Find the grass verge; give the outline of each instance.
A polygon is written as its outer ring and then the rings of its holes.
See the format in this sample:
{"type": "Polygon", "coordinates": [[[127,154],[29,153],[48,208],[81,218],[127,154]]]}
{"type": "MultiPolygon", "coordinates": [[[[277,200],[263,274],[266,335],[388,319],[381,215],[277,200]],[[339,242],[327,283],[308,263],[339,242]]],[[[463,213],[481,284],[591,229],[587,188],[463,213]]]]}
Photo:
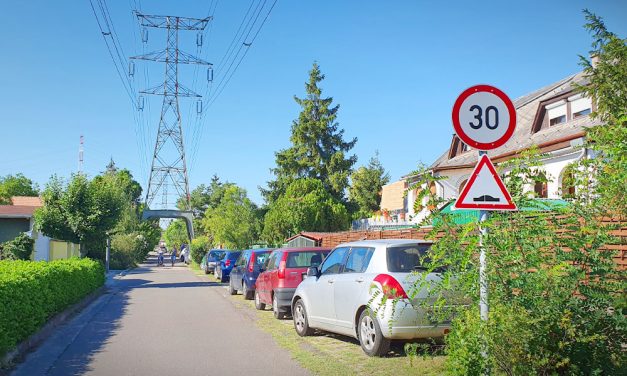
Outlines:
{"type": "MultiPolygon", "coordinates": [[[[402,343],[393,343],[390,354],[386,357],[380,358],[367,356],[362,350],[357,340],[349,337],[322,332],[318,332],[310,337],[301,337],[296,334],[292,319],[278,320],[273,317],[271,310],[259,311],[255,309],[253,301],[244,300],[242,295],[226,296],[238,307],[252,311],[258,327],[272,335],[275,341],[282,347],[289,351],[294,359],[302,366],[317,375],[395,375],[440,375],[445,373],[444,364],[446,357],[439,355],[432,355],[432,349],[424,351],[416,356],[409,356],[404,352],[402,343]]],[[[213,281],[217,281],[212,275],[207,277],[213,281]]]]}

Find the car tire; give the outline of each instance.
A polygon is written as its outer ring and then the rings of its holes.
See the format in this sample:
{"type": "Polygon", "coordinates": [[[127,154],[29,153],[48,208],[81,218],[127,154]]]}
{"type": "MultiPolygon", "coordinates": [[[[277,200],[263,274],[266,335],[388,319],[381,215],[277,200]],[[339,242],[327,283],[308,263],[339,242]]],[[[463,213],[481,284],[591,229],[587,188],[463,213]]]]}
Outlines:
{"type": "Polygon", "coordinates": [[[248,300],[252,300],[253,298],[253,291],[250,291],[247,286],[244,280],[242,280],[242,293],[245,299],[248,300]]]}
{"type": "Polygon", "coordinates": [[[277,319],[284,319],[285,317],[285,313],[281,312],[280,311],[278,305],[278,300],[276,296],[277,295],[273,293],[272,304],[272,308],[274,317],[277,319]]]}
{"type": "Polygon", "coordinates": [[[203,269],[205,274],[208,275],[209,273],[208,268],[205,266],[203,269]]]}
{"type": "Polygon", "coordinates": [[[265,308],[265,304],[261,302],[259,294],[257,290],[256,290],[254,295],[255,307],[258,310],[264,310],[265,308]]]}
{"type": "Polygon", "coordinates": [[[366,308],[361,314],[358,321],[358,326],[357,330],[360,344],[363,350],[367,355],[380,357],[388,353],[390,346],[390,339],[384,337],[376,317],[366,308]]]}
{"type": "Polygon", "coordinates": [[[229,286],[229,294],[231,295],[235,295],[237,294],[237,290],[233,287],[232,282],[233,281],[230,281],[229,286]]]}
{"type": "Polygon", "coordinates": [[[299,298],[294,305],[293,316],[294,326],[296,331],[298,335],[302,337],[309,336],[313,334],[313,328],[309,327],[307,313],[303,301],[299,298]]]}

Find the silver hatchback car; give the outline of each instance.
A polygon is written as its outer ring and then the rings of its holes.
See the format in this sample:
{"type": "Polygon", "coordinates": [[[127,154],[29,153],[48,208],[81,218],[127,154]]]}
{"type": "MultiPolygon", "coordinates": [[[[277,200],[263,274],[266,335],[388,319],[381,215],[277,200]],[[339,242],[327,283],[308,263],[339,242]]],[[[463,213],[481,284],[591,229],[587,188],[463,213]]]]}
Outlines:
{"type": "MultiPolygon", "coordinates": [[[[421,269],[420,261],[430,247],[432,243],[418,240],[395,240],[372,240],[347,243],[337,246],[326,258],[320,268],[310,268],[307,273],[307,278],[297,287],[292,302],[292,310],[295,329],[300,336],[311,335],[314,329],[318,329],[354,337],[358,339],[365,353],[371,356],[382,356],[388,352],[391,339],[409,340],[420,338],[442,338],[450,329],[449,323],[434,323],[427,318],[420,306],[419,300],[427,298],[427,291],[419,292],[410,300],[407,294],[411,286],[419,277],[418,273],[421,269]]],[[[427,281],[440,280],[438,273],[429,273],[426,277],[427,281]]]]}

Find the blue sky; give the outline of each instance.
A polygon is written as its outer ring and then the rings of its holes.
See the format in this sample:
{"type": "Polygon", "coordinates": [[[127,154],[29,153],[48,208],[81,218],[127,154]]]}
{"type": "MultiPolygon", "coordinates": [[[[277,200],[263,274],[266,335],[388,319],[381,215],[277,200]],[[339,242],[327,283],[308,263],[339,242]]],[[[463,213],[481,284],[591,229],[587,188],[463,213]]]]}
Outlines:
{"type": "MultiPolygon", "coordinates": [[[[483,82],[499,87],[513,99],[580,70],[577,54],[587,55],[592,40],[582,26],[585,22],[580,9],[587,8],[603,17],[609,29],[623,37],[627,34],[627,1],[487,1],[483,2],[369,1],[303,1],[279,0],[254,44],[220,96],[206,112],[199,132],[195,130],[195,113],[184,98],[181,104],[188,155],[197,149],[194,158],[189,157],[191,188],[208,181],[214,173],[247,189],[254,202],[263,203],[257,187],[271,179],[275,151],[289,146],[290,125],[300,111],[292,96],[302,96],[309,69],[316,60],[327,78],[322,85],[324,92],[341,105],[338,121],[348,136],[360,139],[354,149],[361,166],[378,150],[384,166],[395,180],[415,168],[418,162],[432,163],[449,145],[453,129],[449,117],[454,100],[466,87],[483,82]]],[[[0,15],[0,125],[2,129],[0,175],[21,172],[43,186],[53,173],[68,178],[77,168],[79,136],[85,136],[84,169],[91,177],[103,170],[111,156],[118,166],[129,168],[145,188],[158,121],[159,98],[151,98],[144,113],[146,124],[137,127],[134,111],[117,75],[88,1],[32,1],[4,1],[0,15]]],[[[224,55],[251,1],[247,0],[218,1],[213,25],[201,52],[202,58],[217,65],[224,55]]],[[[137,1],[109,0],[107,5],[126,56],[143,53],[139,30],[130,10],[137,1]]],[[[208,14],[211,1],[143,1],[140,6],[145,13],[202,17],[208,14]]],[[[144,70],[153,86],[163,79],[163,66],[156,63],[137,63],[134,85],[142,88],[144,70]]],[[[182,66],[180,82],[204,94],[207,85],[202,72],[194,78],[194,67],[182,66]]],[[[151,29],[146,52],[163,48],[165,34],[151,29]]],[[[195,53],[195,33],[181,34],[182,48],[195,53]]]]}

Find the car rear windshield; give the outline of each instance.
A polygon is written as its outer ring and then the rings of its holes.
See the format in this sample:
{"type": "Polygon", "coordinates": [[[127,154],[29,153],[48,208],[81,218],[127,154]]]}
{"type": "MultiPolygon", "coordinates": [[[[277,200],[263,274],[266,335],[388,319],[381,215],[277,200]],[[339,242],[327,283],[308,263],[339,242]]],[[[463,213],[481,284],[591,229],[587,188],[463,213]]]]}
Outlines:
{"type": "Polygon", "coordinates": [[[388,270],[391,272],[410,272],[422,269],[421,261],[432,244],[416,244],[407,246],[391,247],[387,249],[387,260],[388,270]]]}
{"type": "Polygon", "coordinates": [[[270,254],[269,250],[268,252],[258,253],[256,251],[255,256],[255,265],[264,265],[270,254]]]}
{"type": "Polygon", "coordinates": [[[223,251],[210,251],[209,256],[217,259],[221,259],[224,256],[225,252],[223,251]]]}
{"type": "Polygon", "coordinates": [[[239,256],[242,253],[240,252],[232,252],[228,254],[228,259],[232,260],[236,260],[239,256]]]}
{"type": "Polygon", "coordinates": [[[321,251],[303,251],[301,252],[292,252],[288,253],[286,264],[286,268],[305,268],[313,266],[319,266],[322,262],[326,254],[321,251]]]}

